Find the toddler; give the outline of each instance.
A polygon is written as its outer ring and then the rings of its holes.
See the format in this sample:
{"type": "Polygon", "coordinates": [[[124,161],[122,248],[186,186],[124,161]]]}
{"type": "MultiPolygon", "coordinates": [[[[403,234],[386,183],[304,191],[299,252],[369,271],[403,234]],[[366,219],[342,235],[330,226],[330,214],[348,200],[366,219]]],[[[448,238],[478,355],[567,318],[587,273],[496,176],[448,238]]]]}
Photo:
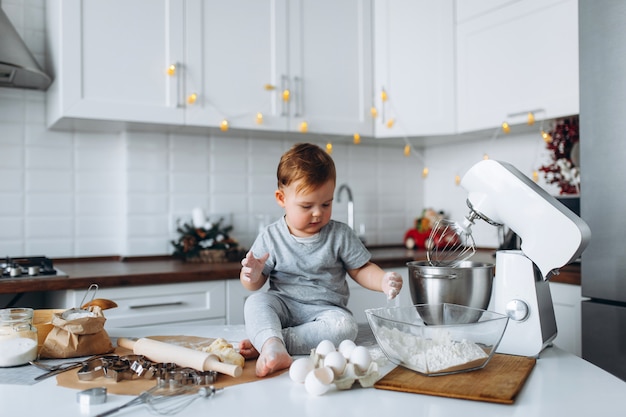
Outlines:
{"type": "Polygon", "coordinates": [[[284,216],[261,232],[242,262],[240,281],[245,288],[251,291],[259,290],[269,278],[269,289],[264,292],[255,292],[245,302],[244,311],[247,339],[240,342],[240,353],[247,358],[257,357],[256,374],[261,377],[290,366],[292,362],[291,355],[307,355],[321,340],[328,339],[337,345],[344,339],[356,339],[358,324],[347,307],[349,295],[346,273],[363,287],[385,293],[390,299],[397,296],[402,286],[402,277],[393,272],[387,273],[370,261],[370,254],[351,228],[345,224],[331,219],[336,177],[335,165],[331,157],[317,145],[304,143],[295,145],[281,157],[277,170],[278,188],[275,192],[276,201],[284,210],[284,216]]]}

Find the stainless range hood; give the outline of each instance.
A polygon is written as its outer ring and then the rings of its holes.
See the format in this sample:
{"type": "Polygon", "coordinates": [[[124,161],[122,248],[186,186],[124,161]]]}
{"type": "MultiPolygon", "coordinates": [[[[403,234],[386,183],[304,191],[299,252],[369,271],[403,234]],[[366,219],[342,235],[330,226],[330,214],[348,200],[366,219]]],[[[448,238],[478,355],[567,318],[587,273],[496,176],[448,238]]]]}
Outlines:
{"type": "Polygon", "coordinates": [[[29,89],[46,90],[51,83],[51,78],[43,71],[34,58],[2,9],[0,7],[0,87],[22,88],[29,89]]]}

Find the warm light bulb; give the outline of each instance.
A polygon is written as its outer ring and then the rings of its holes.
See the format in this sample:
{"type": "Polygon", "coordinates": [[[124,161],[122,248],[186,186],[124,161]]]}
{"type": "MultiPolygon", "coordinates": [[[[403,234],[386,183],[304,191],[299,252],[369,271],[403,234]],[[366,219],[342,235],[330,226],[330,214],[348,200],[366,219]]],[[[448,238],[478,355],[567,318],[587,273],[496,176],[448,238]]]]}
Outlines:
{"type": "Polygon", "coordinates": [[[533,113],[531,112],[529,112],[527,116],[527,124],[530,125],[534,125],[535,121],[535,117],[533,113]]]}
{"type": "Polygon", "coordinates": [[[385,102],[388,100],[388,96],[386,91],[383,89],[382,88],[381,95],[381,99],[384,103],[385,102]]]}
{"type": "Polygon", "coordinates": [[[276,86],[273,85],[268,83],[264,85],[264,89],[268,91],[272,91],[276,89],[276,86]]]}
{"type": "Polygon", "coordinates": [[[391,118],[393,119],[389,119],[386,123],[387,128],[391,128],[393,127],[395,123],[395,119],[391,118]]]}
{"type": "Polygon", "coordinates": [[[174,76],[176,72],[176,65],[172,64],[167,68],[167,75],[172,76],[174,76]]]}
{"type": "Polygon", "coordinates": [[[411,146],[408,144],[406,144],[404,148],[404,154],[405,156],[409,156],[411,151],[411,146]]]}
{"type": "Polygon", "coordinates": [[[301,133],[304,133],[308,132],[308,123],[305,121],[304,121],[300,123],[299,129],[301,133]]]}
{"type": "Polygon", "coordinates": [[[460,185],[461,181],[461,179],[460,175],[456,174],[458,175],[455,175],[455,183],[457,186],[460,185]]]}
{"type": "Polygon", "coordinates": [[[376,118],[378,114],[378,112],[376,108],[375,107],[371,107],[370,111],[372,118],[376,118]]]}
{"type": "Polygon", "coordinates": [[[503,122],[501,126],[504,133],[506,134],[510,133],[510,126],[506,121],[504,122],[503,122]]]}
{"type": "Polygon", "coordinates": [[[550,134],[542,130],[541,133],[543,139],[545,143],[550,143],[552,140],[552,138],[550,134]]]}
{"type": "Polygon", "coordinates": [[[256,124],[263,124],[263,114],[259,112],[256,115],[256,124]]]}
{"type": "Polygon", "coordinates": [[[532,174],[532,180],[536,183],[538,182],[539,178],[539,176],[538,171],[534,170],[532,174]]]}
{"type": "Polygon", "coordinates": [[[187,99],[187,103],[191,105],[195,103],[197,100],[197,94],[195,93],[193,93],[189,95],[187,99]]]}
{"type": "Polygon", "coordinates": [[[223,131],[227,131],[229,128],[229,122],[225,119],[223,119],[220,124],[220,130],[223,131]]]}
{"type": "Polygon", "coordinates": [[[356,144],[360,144],[361,142],[361,137],[359,133],[354,133],[353,138],[353,143],[356,144]]]}
{"type": "Polygon", "coordinates": [[[427,178],[427,177],[429,173],[429,169],[426,167],[424,167],[422,172],[422,176],[423,178],[427,178]]]}
{"type": "Polygon", "coordinates": [[[332,151],[333,147],[332,143],[328,142],[326,145],[326,150],[328,154],[332,154],[332,151]]]}
{"type": "Polygon", "coordinates": [[[290,90],[288,89],[284,89],[282,93],[282,98],[285,102],[289,101],[290,97],[290,90]]]}
{"type": "Polygon", "coordinates": [[[489,160],[489,156],[486,152],[483,156],[483,160],[489,160]]]}

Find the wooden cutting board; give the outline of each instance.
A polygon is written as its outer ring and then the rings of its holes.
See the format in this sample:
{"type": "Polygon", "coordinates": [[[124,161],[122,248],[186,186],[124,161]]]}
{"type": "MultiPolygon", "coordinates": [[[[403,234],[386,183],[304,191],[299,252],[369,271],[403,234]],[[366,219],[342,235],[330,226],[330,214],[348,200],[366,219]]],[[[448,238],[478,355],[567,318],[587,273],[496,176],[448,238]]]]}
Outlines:
{"type": "Polygon", "coordinates": [[[374,387],[380,389],[472,400],[508,404],[513,404],[517,395],[520,391],[535,365],[536,358],[499,354],[495,354],[484,369],[457,374],[438,376],[425,376],[400,366],[395,368],[375,384],[374,387]]]}

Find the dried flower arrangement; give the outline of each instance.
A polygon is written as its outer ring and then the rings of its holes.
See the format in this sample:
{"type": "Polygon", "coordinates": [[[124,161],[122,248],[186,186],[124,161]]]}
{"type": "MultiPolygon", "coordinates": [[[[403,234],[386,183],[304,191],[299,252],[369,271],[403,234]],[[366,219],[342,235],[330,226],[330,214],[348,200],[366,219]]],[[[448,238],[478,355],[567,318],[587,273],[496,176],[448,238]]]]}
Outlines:
{"type": "Polygon", "coordinates": [[[561,195],[580,194],[580,169],[578,165],[579,125],[578,115],[573,117],[556,120],[554,128],[549,134],[549,138],[546,142],[546,147],[551,153],[551,163],[540,167],[539,170],[543,172],[546,179],[547,183],[559,185],[561,195]]]}

